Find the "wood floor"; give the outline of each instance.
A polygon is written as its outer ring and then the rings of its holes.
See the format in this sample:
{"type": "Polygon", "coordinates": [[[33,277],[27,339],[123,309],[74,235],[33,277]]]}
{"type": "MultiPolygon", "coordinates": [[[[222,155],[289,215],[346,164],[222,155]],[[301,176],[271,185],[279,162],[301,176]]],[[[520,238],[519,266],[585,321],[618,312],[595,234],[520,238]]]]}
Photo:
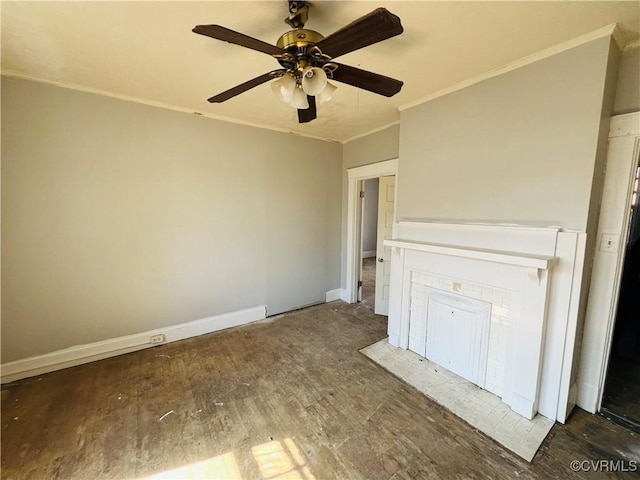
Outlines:
{"type": "Polygon", "coordinates": [[[376,269],[376,257],[363,258],[362,267],[362,280],[363,284],[362,289],[362,304],[368,308],[374,311],[375,291],[376,269]]]}
{"type": "MultiPolygon", "coordinates": [[[[585,473],[571,472],[570,461],[639,459],[639,436],[602,418],[577,410],[566,426],[556,425],[531,464],[525,462],[364,357],[358,350],[386,336],[386,317],[377,316],[364,304],[348,305],[339,301],[298,311],[259,323],[141,351],[5,385],[2,391],[2,479],[137,479],[183,467],[161,478],[216,478],[378,479],[469,478],[585,478],[585,473]]],[[[631,473],[610,473],[597,478],[630,477],[631,473]]]]}

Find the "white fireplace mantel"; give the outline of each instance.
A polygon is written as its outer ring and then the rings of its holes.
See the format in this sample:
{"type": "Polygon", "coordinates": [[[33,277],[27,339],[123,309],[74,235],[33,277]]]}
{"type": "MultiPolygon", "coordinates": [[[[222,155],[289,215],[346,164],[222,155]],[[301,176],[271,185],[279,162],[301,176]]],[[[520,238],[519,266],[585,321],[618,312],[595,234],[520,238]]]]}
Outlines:
{"type": "Polygon", "coordinates": [[[547,270],[558,264],[559,258],[554,256],[550,256],[506,251],[467,247],[432,243],[420,242],[398,239],[384,240],[384,245],[397,249],[399,248],[444,255],[480,260],[497,263],[522,267],[529,269],[529,277],[530,279],[539,281],[540,275],[539,270],[547,270]]]}
{"type": "Polygon", "coordinates": [[[552,353],[548,360],[555,362],[555,350],[565,347],[566,334],[559,340],[547,341],[547,334],[556,330],[555,324],[548,328],[547,320],[552,294],[551,281],[552,271],[560,267],[564,253],[557,255],[559,233],[557,229],[520,229],[466,225],[444,226],[438,224],[396,224],[394,239],[384,241],[385,246],[392,249],[390,305],[388,331],[390,344],[405,349],[409,348],[412,276],[417,272],[452,280],[449,287],[441,287],[445,291],[464,296],[467,285],[474,289],[478,286],[510,292],[513,302],[512,316],[509,321],[506,359],[502,400],[516,412],[531,419],[539,410],[550,418],[563,420],[571,406],[567,404],[569,388],[564,377],[570,366],[548,373],[543,362],[547,353],[552,353]],[[518,246],[526,248],[526,252],[518,251],[518,246]],[[541,398],[545,406],[538,408],[541,398]]]}

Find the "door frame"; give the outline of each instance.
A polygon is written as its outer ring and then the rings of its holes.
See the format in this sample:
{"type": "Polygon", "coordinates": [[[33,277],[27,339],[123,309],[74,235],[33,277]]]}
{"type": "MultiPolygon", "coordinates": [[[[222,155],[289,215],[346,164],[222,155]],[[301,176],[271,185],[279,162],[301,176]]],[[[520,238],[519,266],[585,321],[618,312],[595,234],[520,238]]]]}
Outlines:
{"type": "Polygon", "coordinates": [[[359,182],[368,179],[391,175],[395,175],[397,183],[398,158],[370,164],[347,169],[348,186],[347,191],[347,218],[346,273],[346,280],[344,300],[351,304],[357,302],[358,296],[358,282],[360,274],[362,253],[360,248],[362,233],[362,204],[359,193],[359,182]]]}
{"type": "Polygon", "coordinates": [[[593,262],[586,312],[579,371],[578,406],[592,413],[600,411],[611,350],[620,288],[620,283],[626,250],[626,240],[629,226],[628,216],[631,206],[631,195],[640,153],[640,112],[611,117],[609,147],[611,149],[612,140],[623,138],[627,148],[632,147],[632,156],[612,155],[608,152],[603,193],[596,240],[597,244],[593,262]],[[618,234],[620,240],[617,252],[602,252],[599,246],[603,234],[618,234]],[[626,185],[610,185],[617,176],[627,178],[626,185]]]}

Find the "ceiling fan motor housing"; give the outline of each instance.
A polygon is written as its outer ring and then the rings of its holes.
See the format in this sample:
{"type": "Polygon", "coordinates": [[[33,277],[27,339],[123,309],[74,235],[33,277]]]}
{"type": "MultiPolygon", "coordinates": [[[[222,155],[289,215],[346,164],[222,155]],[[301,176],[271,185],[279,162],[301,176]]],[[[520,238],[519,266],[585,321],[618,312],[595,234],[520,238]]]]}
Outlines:
{"type": "Polygon", "coordinates": [[[318,32],[311,30],[301,28],[289,31],[280,36],[276,45],[280,48],[288,50],[295,49],[307,48],[316,44],[325,37],[318,32]]]}
{"type": "Polygon", "coordinates": [[[308,66],[321,67],[331,58],[322,55],[318,48],[312,48],[325,37],[316,31],[300,28],[285,32],[278,40],[276,46],[289,52],[277,58],[280,64],[296,76],[299,77],[303,69],[308,66]]]}

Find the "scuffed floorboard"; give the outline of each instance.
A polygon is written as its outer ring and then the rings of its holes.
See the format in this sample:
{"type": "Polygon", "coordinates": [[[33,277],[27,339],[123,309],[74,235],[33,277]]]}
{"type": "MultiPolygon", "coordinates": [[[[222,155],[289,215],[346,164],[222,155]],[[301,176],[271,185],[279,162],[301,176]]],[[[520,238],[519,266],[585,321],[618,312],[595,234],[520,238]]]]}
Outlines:
{"type": "Polygon", "coordinates": [[[366,304],[348,305],[339,301],[287,314],[274,320],[207,335],[64,370],[2,386],[2,479],[38,479],[234,478],[251,479],[285,476],[302,479],[350,479],[495,478],[584,478],[584,473],[570,470],[571,460],[638,459],[638,436],[601,418],[577,411],[566,426],[555,426],[530,464],[515,455],[360,354],[358,350],[386,337],[386,317],[376,316],[366,304]]]}

